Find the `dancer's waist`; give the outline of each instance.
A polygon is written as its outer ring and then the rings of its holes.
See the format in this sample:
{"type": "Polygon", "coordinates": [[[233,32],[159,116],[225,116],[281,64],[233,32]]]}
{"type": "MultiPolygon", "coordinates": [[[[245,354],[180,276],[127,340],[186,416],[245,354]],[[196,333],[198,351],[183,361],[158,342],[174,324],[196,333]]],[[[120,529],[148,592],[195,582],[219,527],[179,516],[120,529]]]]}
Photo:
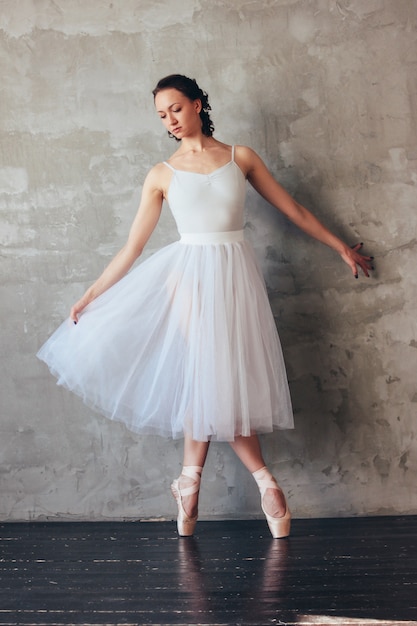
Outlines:
{"type": "Polygon", "coordinates": [[[244,230],[238,230],[236,231],[215,232],[193,233],[181,233],[180,243],[187,244],[193,244],[197,245],[206,244],[218,244],[239,242],[244,240],[244,230]]]}

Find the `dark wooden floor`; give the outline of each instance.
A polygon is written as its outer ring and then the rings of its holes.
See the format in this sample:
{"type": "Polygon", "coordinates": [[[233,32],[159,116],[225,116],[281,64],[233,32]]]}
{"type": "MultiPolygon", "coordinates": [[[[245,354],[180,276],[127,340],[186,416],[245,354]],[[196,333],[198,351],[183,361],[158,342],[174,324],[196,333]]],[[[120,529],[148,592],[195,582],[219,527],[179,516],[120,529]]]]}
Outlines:
{"type": "Polygon", "coordinates": [[[284,540],[271,540],[265,521],[199,522],[195,538],[177,538],[174,523],[33,523],[0,525],[0,624],[188,624],[276,625],[281,624],[417,624],[417,517],[367,518],[314,520],[294,520],[291,538],[284,540]]]}

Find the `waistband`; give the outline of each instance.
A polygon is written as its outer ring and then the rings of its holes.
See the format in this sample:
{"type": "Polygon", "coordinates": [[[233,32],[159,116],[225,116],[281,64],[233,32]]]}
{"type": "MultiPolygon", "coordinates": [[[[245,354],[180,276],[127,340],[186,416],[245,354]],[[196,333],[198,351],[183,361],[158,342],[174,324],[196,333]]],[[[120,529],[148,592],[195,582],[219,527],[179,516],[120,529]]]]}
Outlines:
{"type": "Polygon", "coordinates": [[[194,245],[215,244],[219,244],[239,242],[244,240],[244,230],[238,230],[236,231],[193,233],[181,233],[180,243],[194,245]]]}

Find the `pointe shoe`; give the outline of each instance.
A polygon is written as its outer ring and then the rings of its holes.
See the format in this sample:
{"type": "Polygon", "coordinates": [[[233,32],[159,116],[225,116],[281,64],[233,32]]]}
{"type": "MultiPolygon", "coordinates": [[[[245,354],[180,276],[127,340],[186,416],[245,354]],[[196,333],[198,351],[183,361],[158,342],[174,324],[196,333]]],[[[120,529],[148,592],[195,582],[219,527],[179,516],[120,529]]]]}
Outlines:
{"type": "Polygon", "coordinates": [[[286,502],[286,510],[284,515],[280,517],[273,517],[267,513],[264,507],[263,500],[263,496],[268,488],[283,492],[277,483],[266,467],[265,467],[253,473],[253,475],[259,487],[261,495],[261,504],[262,510],[265,516],[271,533],[273,538],[284,538],[289,536],[291,523],[291,513],[286,502]]]}
{"type": "Polygon", "coordinates": [[[179,536],[192,536],[199,516],[189,517],[185,511],[182,502],[182,497],[191,495],[198,493],[200,486],[202,467],[196,466],[184,466],[181,475],[194,479],[194,484],[184,488],[180,488],[180,480],[181,476],[173,481],[171,485],[171,490],[173,495],[176,500],[178,507],[177,528],[179,536]]]}

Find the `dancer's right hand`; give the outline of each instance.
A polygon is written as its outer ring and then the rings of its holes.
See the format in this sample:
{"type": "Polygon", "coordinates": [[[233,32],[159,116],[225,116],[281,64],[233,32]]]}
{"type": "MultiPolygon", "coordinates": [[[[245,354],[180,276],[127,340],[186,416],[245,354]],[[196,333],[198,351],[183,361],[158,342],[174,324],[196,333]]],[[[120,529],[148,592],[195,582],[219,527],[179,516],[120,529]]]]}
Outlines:
{"type": "Polygon", "coordinates": [[[73,305],[70,311],[70,319],[75,323],[73,324],[77,324],[79,320],[79,315],[85,307],[86,303],[83,298],[77,302],[73,305]]]}

